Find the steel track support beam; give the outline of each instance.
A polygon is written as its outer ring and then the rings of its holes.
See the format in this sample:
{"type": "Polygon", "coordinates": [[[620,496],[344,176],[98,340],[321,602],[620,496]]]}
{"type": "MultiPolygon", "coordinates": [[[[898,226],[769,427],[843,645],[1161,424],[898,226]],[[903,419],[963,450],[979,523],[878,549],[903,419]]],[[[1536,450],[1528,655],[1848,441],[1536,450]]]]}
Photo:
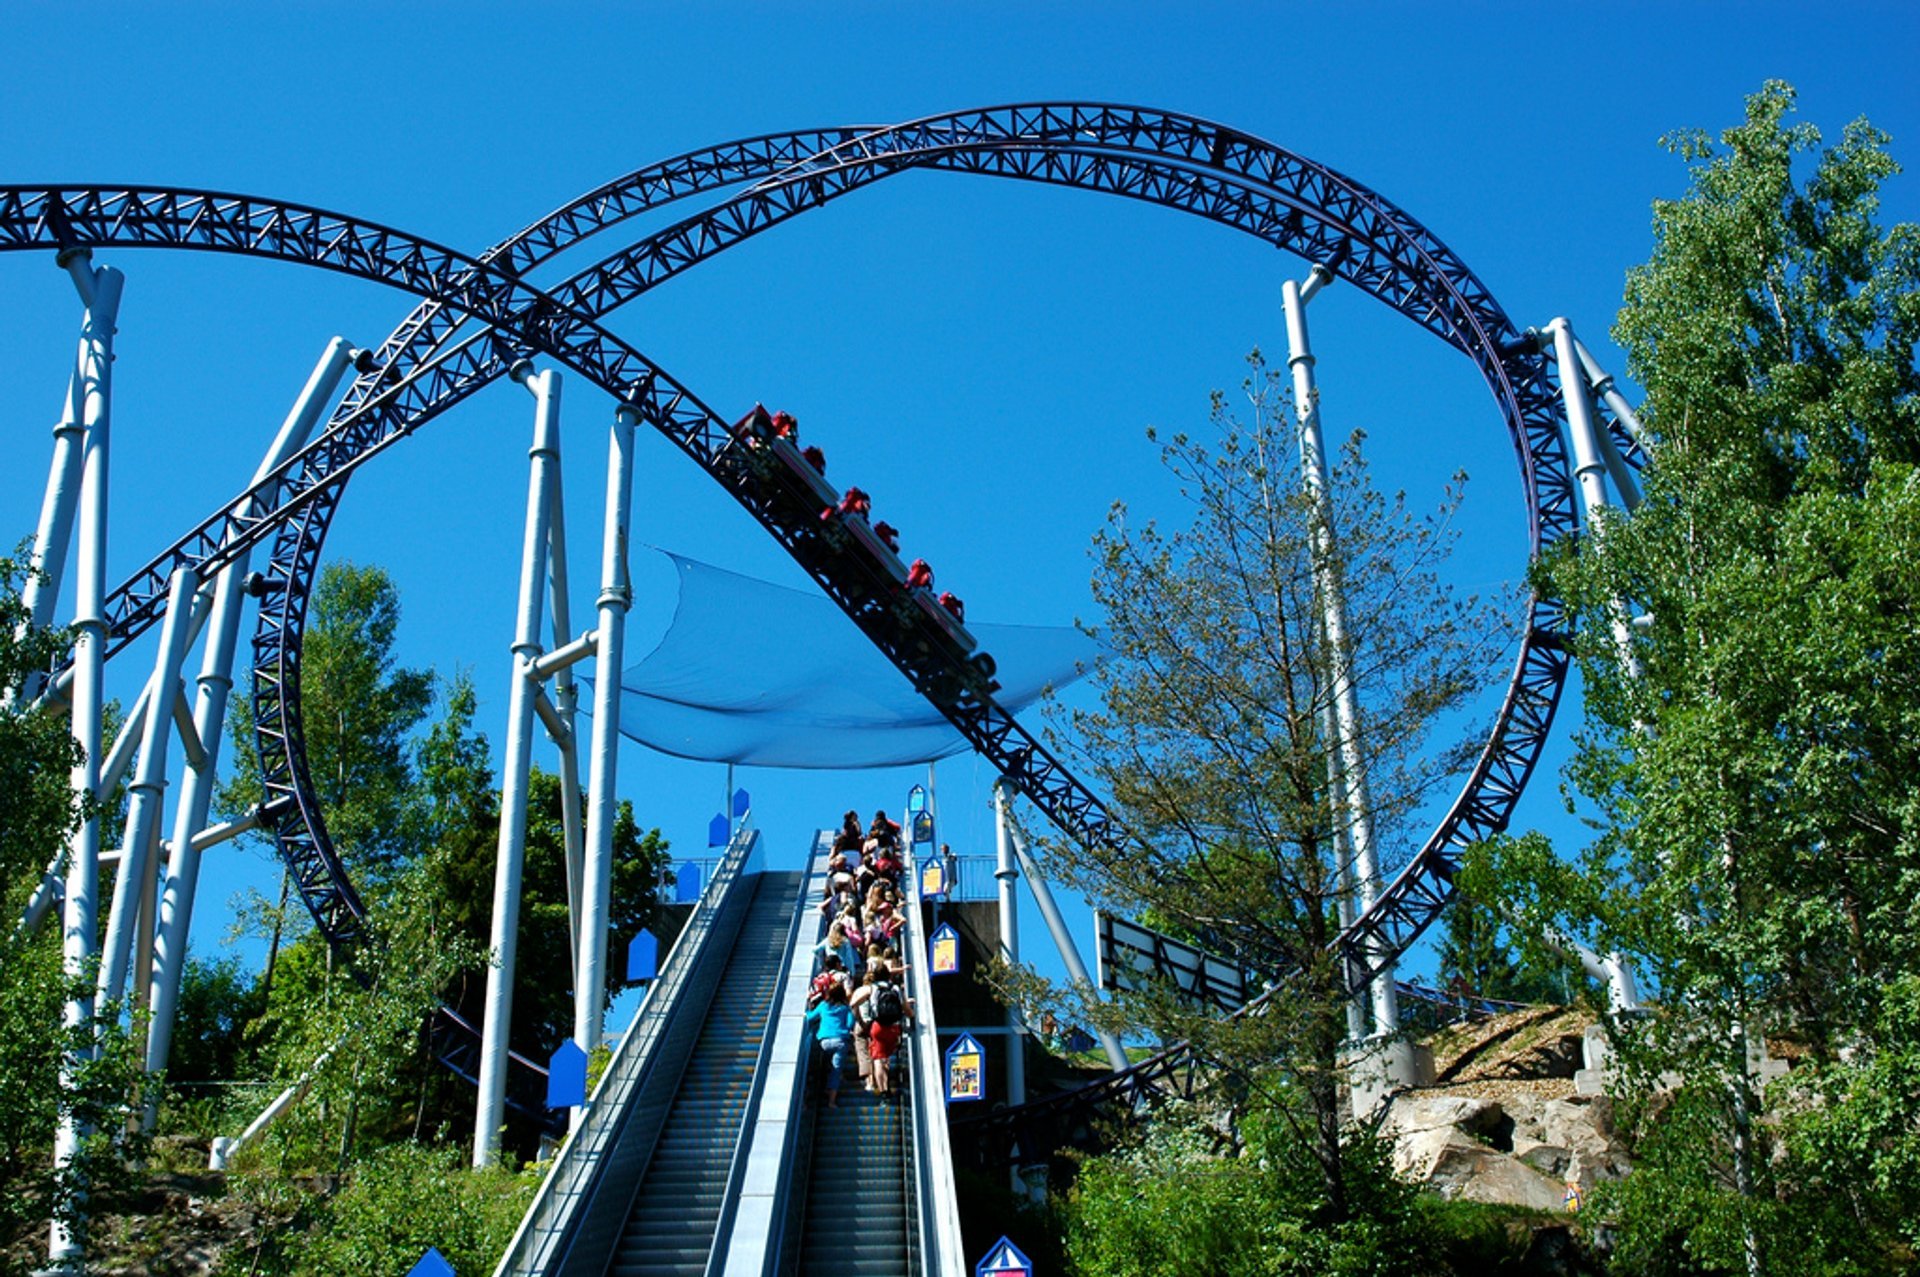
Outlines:
{"type": "Polygon", "coordinates": [[[605,998],[604,990],[610,904],[613,825],[615,821],[620,702],[625,622],[632,595],[627,559],[636,425],[641,418],[637,408],[623,403],[617,408],[610,432],[602,552],[602,579],[597,604],[598,613],[594,700],[582,889],[583,909],[576,966],[575,1042],[589,1054],[600,1045],[605,998]]]}
{"type": "MultiPolygon", "coordinates": [[[[584,846],[577,723],[578,691],[570,661],[555,670],[552,702],[560,730],[550,730],[558,751],[558,766],[562,803],[562,829],[567,891],[570,953],[579,953],[582,906],[581,898],[584,846]]],[[[570,602],[562,467],[556,463],[550,470],[552,518],[549,527],[549,583],[552,643],[556,652],[565,648],[572,628],[570,602]]]]}
{"type": "MultiPolygon", "coordinates": [[[[995,818],[999,943],[999,958],[1011,967],[1020,961],[1017,904],[1019,869],[1013,846],[1009,815],[1010,797],[1005,780],[996,780],[992,792],[995,818]]],[[[1016,1007],[1008,1006],[1005,1023],[1010,1034],[1008,1060],[1008,1103],[1016,1106],[1026,1101],[1025,1053],[1024,1025],[1016,1007]]]]}
{"type": "Polygon", "coordinates": [[[161,705],[171,701],[184,659],[198,577],[193,568],[181,566],[174,573],[145,715],[134,779],[130,787],[127,815],[122,840],[123,858],[117,872],[103,944],[96,996],[109,1006],[120,1003],[125,995],[137,918],[153,868],[151,854],[156,843],[163,807],[173,717],[161,705]]]}
{"type": "MultiPolygon", "coordinates": [[[[1097,997],[1097,989],[1089,975],[1047,883],[1018,830],[1009,820],[1008,831],[1019,865],[1024,871],[1036,904],[1065,965],[1071,982],[1087,997],[1097,997]]],[[[1101,1029],[1097,1034],[1110,1067],[1117,1072],[1125,1070],[1131,1065],[1120,1039],[1101,1029]]]]}
{"type": "MultiPolygon", "coordinates": [[[[105,649],[109,638],[104,606],[109,477],[113,335],[125,277],[113,267],[87,268],[82,261],[68,260],[87,310],[83,324],[77,391],[83,432],[83,456],[77,503],[78,537],[75,555],[74,642],[70,726],[84,756],[70,777],[74,791],[85,796],[98,792],[105,649]]],[[[63,934],[63,976],[91,988],[95,976],[99,875],[99,819],[89,812],[70,841],[63,934]]],[[[54,1219],[49,1230],[49,1261],[55,1269],[83,1267],[84,1184],[75,1199],[76,1220],[54,1219]]],[[[73,1174],[86,1131],[70,1112],[57,1125],[54,1154],[56,1171],[73,1174]]],[[[81,994],[66,1002],[62,1024],[71,1033],[92,1034],[95,1008],[92,998],[81,994]]],[[[62,1057],[59,1086],[70,1093],[78,1084],[77,1071],[91,1051],[83,1048],[62,1057]]]]}
{"type": "MultiPolygon", "coordinates": [[[[1607,467],[1603,449],[1603,436],[1589,391],[1586,366],[1580,358],[1580,348],[1570,324],[1563,318],[1555,318],[1543,329],[1553,349],[1575,467],[1575,477],[1588,532],[1596,541],[1603,536],[1611,508],[1606,486],[1607,467]]],[[[1638,1002],[1633,975],[1620,954],[1610,954],[1598,962],[1607,982],[1610,1008],[1616,1012],[1636,1010],[1638,1002]]],[[[1622,600],[1612,602],[1609,622],[1617,658],[1627,678],[1638,680],[1642,668],[1633,647],[1627,608],[1622,600]]],[[[1577,947],[1583,966],[1593,973],[1593,954],[1577,947]]]]}
{"type": "MultiPolygon", "coordinates": [[[[1359,913],[1373,909],[1383,887],[1374,839],[1371,795],[1359,741],[1360,716],[1331,503],[1330,477],[1304,306],[1334,275],[1316,262],[1304,286],[1288,279],[1282,285],[1303,486],[1313,506],[1312,546],[1316,586],[1330,677],[1325,717],[1330,728],[1328,760],[1336,845],[1344,878],[1356,879],[1359,913]]],[[[1369,986],[1374,1033],[1391,1035],[1399,1026],[1393,962],[1382,964],[1369,986]]],[[[1351,1003],[1348,1010],[1349,1029],[1364,1028],[1364,1018],[1351,1003]]]]}
{"type": "MultiPolygon", "coordinates": [[[[199,762],[190,761],[177,802],[175,825],[157,912],[153,973],[148,994],[151,1017],[144,1066],[149,1075],[166,1070],[175,1029],[202,854],[208,843],[202,838],[217,783],[219,758],[245,596],[250,551],[242,550],[215,577],[192,719],[203,753],[199,762]]],[[[305,445],[356,353],[346,338],[335,336],[328,343],[257,468],[250,486],[256,486],[305,445]]],[[[157,1094],[152,1094],[144,1110],[143,1123],[150,1132],[157,1117],[157,1094]]]]}
{"type": "Polygon", "coordinates": [[[535,373],[530,362],[522,360],[511,373],[533,396],[536,404],[516,623],[514,636],[490,939],[491,960],[487,974],[472,1165],[491,1166],[498,1158],[503,1122],[525,851],[536,698],[540,688],[532,668],[541,654],[542,606],[548,572],[553,486],[550,472],[557,467],[561,381],[556,369],[535,373]]]}

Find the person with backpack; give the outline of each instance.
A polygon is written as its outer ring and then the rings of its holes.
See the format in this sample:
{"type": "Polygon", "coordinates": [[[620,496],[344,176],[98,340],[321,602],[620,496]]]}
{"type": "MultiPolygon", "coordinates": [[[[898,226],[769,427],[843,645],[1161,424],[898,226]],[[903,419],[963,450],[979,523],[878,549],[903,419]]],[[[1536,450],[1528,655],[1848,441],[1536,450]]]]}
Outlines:
{"type": "Polygon", "coordinates": [[[883,964],[874,964],[870,995],[865,1001],[870,1010],[869,1045],[874,1093],[881,1096],[894,1094],[889,1073],[889,1062],[898,1050],[904,1026],[911,1020],[913,1009],[911,1001],[894,981],[891,969],[883,964]]]}
{"type": "Polygon", "coordinates": [[[841,958],[837,954],[829,953],[822,959],[822,968],[810,981],[806,1005],[810,1009],[825,999],[829,990],[836,985],[844,988],[849,978],[841,958]]]}
{"type": "Polygon", "coordinates": [[[816,1042],[827,1060],[825,1107],[835,1108],[854,1028],[852,1015],[848,1006],[848,996],[844,985],[836,982],[827,991],[823,1001],[806,1012],[806,1023],[814,1027],[816,1042]]]}

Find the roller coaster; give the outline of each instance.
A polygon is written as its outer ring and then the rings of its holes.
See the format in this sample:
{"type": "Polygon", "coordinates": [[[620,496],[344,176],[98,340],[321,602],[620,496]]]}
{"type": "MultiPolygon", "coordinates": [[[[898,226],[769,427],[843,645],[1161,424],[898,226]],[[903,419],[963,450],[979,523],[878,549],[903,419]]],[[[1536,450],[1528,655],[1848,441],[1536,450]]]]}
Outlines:
{"type": "MultiPolygon", "coordinates": [[[[360,936],[366,909],[330,839],[304,751],[300,693],[303,631],[330,527],[357,470],[488,385],[508,377],[539,393],[536,361],[567,370],[613,400],[607,562],[623,552],[633,430],[643,425],[663,434],[746,511],[1004,780],[1068,837],[1097,854],[1134,838],[1043,741],[995,701],[992,663],[953,617],[913,595],[899,565],[859,516],[821,517],[840,494],[794,466],[749,402],[719,410],[605,325],[612,312],[719,252],[882,180],[923,169],[1073,188],[1179,210],[1245,233],[1361,290],[1457,350],[1480,372],[1517,459],[1532,556],[1578,534],[1608,475],[1626,492],[1646,450],[1631,410],[1562,320],[1539,330],[1517,326],[1465,264],[1407,212],[1355,180],[1246,133],[1184,114],[1105,103],[1041,102],[942,114],[897,125],[803,130],[729,142],[648,165],[589,192],[477,256],[331,210],[240,194],[158,187],[0,185],[0,251],[46,253],[72,274],[88,315],[34,554],[54,586],[31,597],[35,622],[46,625],[77,523],[75,643],[71,658],[16,693],[69,712],[89,757],[75,783],[92,791],[133,766],[135,802],[104,945],[102,993],[151,978],[157,1024],[172,1015],[200,850],[245,825],[269,830],[302,900],[330,944],[360,936]],[[116,271],[93,258],[135,249],[212,252],[298,263],[394,287],[419,304],[376,348],[335,343],[253,482],[108,591],[100,565],[116,271]],[[209,827],[207,814],[242,596],[258,600],[250,693],[266,799],[248,820],[209,827]],[[187,770],[150,960],[131,942],[138,902],[121,899],[157,835],[170,721],[178,724],[187,770]],[[111,751],[99,729],[102,664],[155,626],[163,640],[144,715],[111,751]],[[649,212],[699,196],[713,202],[559,280],[529,282],[553,258],[649,212]],[[197,706],[175,692],[185,651],[202,629],[209,635],[197,706]],[[354,378],[321,422],[349,368],[354,378]]],[[[1356,992],[1379,980],[1447,904],[1460,851],[1505,827],[1546,742],[1570,662],[1565,607],[1536,588],[1492,730],[1458,794],[1418,851],[1342,928],[1336,945],[1356,992]]],[[[673,994],[664,977],[615,1058],[628,1064],[620,1102],[596,1095],[548,1186],[502,1271],[607,1271],[621,1226],[599,1220],[597,1201],[625,1212],[673,1116],[660,1079],[698,1049],[668,1011],[730,996],[725,972],[673,994]]],[[[742,1246],[741,1201],[759,1202],[762,1238],[803,1233],[805,1204],[741,1187],[795,1163],[768,1113],[798,1092],[753,1083],[721,1167],[729,1178],[705,1233],[643,1271],[756,1272],[805,1266],[794,1246],[742,1246]]],[[[800,942],[799,880],[751,872],[752,839],[743,837],[702,897],[674,970],[699,970],[692,956],[753,924],[776,938],[752,973],[764,1046],[753,1076],[768,1072],[800,942]]],[[[1088,1087],[955,1122],[954,1138],[980,1166],[1030,1159],[1067,1139],[1096,1112],[1124,1109],[1190,1081],[1195,1063],[1177,1046],[1088,1087]]],[[[952,1228],[951,1153],[934,1094],[921,1089],[901,1147],[912,1271],[963,1272],[952,1228]]],[[[577,856],[581,988],[597,990],[605,956],[603,853],[611,812],[615,714],[596,714],[586,829],[568,831],[577,856]]],[[[624,574],[607,568],[592,642],[572,643],[558,595],[550,650],[524,624],[515,648],[546,675],[590,654],[598,663],[597,695],[618,688],[624,574]]],[[[514,1056],[508,1068],[476,1027],[448,1010],[435,1021],[436,1051],[449,1066],[546,1120],[540,1067],[514,1056]]],[[[99,925],[97,829],[88,828],[35,899],[41,917],[63,898],[69,966],[84,970],[99,925]]],[[[597,1043],[601,1006],[585,997],[582,1045],[597,1043]]],[[[168,1028],[160,1029],[148,1062],[164,1068],[168,1028]]],[[[72,1261],[78,1244],[56,1233],[54,1259],[72,1261]]]]}

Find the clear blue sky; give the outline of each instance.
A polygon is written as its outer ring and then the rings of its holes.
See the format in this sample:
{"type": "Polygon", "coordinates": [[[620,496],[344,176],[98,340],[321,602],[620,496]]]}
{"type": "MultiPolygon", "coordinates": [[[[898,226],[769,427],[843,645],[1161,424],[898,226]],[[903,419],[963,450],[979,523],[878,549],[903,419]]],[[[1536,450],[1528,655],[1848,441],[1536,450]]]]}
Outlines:
{"type": "MultiPolygon", "coordinates": [[[[1863,113],[1895,134],[1895,155],[1912,160],[1920,134],[1912,5],[1240,5],[702,5],[72,5],[15,5],[0,52],[0,173],[11,182],[143,182],[233,189],[343,209],[475,252],[594,185],[653,160],[733,137],[1047,97],[1135,102],[1219,119],[1351,174],[1409,210],[1462,255],[1522,325],[1565,313],[1603,353],[1625,270],[1649,249],[1649,201],[1681,191],[1683,170],[1655,144],[1671,128],[1728,125],[1764,77],[1789,78],[1828,135],[1863,113]]],[[[898,178],[727,253],[620,313],[614,327],[725,411],[762,399],[798,411],[843,482],[856,477],[979,619],[1064,623],[1086,608],[1086,541],[1115,497],[1152,513],[1167,496],[1142,428],[1202,424],[1209,389],[1237,384],[1248,348],[1282,349],[1278,284],[1305,266],[1215,226],[1088,194],[929,174],[898,178]]],[[[375,344],[411,305],[398,294],[309,270],[202,256],[117,254],[129,277],[119,336],[111,570],[115,580],[240,486],[328,335],[375,344]]],[[[474,672],[489,733],[500,734],[524,489],[530,401],[504,385],[435,423],[354,482],[329,554],[386,565],[403,590],[403,660],[474,672]]],[[[1485,590],[1524,571],[1513,457],[1484,390],[1460,359],[1351,290],[1333,289],[1313,306],[1329,429],[1368,428],[1380,477],[1429,502],[1456,467],[1473,473],[1460,583],[1485,590]]],[[[69,286],[47,258],[1,257],[0,539],[31,533],[78,312],[69,286]]],[[[662,440],[642,444],[635,524],[639,538],[779,582],[801,580],[781,553],[662,440]]],[[[797,859],[810,829],[847,807],[897,807],[913,772],[744,775],[777,858],[797,859]]],[[[721,771],[628,749],[622,791],[683,848],[698,848],[722,790],[721,771]]],[[[588,607],[607,401],[573,384],[565,418],[577,616],[588,607]]],[[[939,768],[944,835],[961,851],[988,850],[987,770],[962,757],[939,768]]],[[[276,875],[255,852],[214,852],[196,937],[203,953],[219,942],[232,892],[276,875]]],[[[1578,837],[1546,773],[1523,805],[1520,823],[1578,837]]],[[[631,651],[644,651],[670,605],[664,572],[646,579],[631,651]]],[[[1916,217],[1914,179],[1889,189],[1889,216],[1916,217]]],[[[113,689],[130,698],[144,646],[117,664],[113,689]]]]}

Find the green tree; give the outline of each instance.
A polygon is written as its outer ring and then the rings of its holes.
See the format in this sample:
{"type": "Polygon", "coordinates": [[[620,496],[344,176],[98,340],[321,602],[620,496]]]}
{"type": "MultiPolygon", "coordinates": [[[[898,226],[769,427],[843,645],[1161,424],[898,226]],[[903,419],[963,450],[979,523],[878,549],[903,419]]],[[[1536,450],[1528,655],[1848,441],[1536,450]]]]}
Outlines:
{"type": "MultiPolygon", "coordinates": [[[[0,903],[6,908],[0,931],[0,1246],[25,1231],[42,1229],[50,1215],[71,1216],[75,1192],[83,1185],[96,1196],[109,1194],[127,1181],[122,1156],[113,1139],[129,1117],[128,1097],[139,1070],[132,1036],[119,1022],[119,1008],[100,1006],[92,1022],[63,1028],[62,1007],[75,995],[92,996],[91,972],[70,981],[63,972],[59,926],[44,926],[31,936],[16,926],[24,905],[79,826],[85,808],[70,786],[70,770],[82,755],[65,720],[54,713],[32,711],[15,698],[0,706],[0,903]],[[64,1116],[91,1130],[68,1174],[56,1175],[51,1161],[54,1130],[64,1116]],[[58,1062],[69,1053],[81,1060],[70,1086],[61,1085],[58,1062]]],[[[64,631],[29,629],[20,591],[29,570],[15,559],[0,557],[0,689],[19,689],[27,673],[44,669],[65,650],[69,637],[64,631]]]]}
{"type": "MultiPolygon", "coordinates": [[[[1101,620],[1089,630],[1109,654],[1092,678],[1099,704],[1057,715],[1061,749],[1109,796],[1113,813],[1139,840],[1114,850],[1050,843],[1051,863],[1105,908],[1177,927],[1247,969],[1284,978],[1289,992],[1258,1015],[1225,1022],[1164,991],[1121,998],[1110,1026],[1191,1041],[1221,1078],[1215,1102],[1283,1124],[1318,1170],[1323,1222],[1338,1225],[1356,1208],[1338,1097],[1346,979],[1330,950],[1343,874],[1338,838],[1344,818],[1329,798],[1326,712],[1333,685],[1315,592],[1314,549],[1321,509],[1300,489],[1292,402],[1255,353],[1246,384],[1252,420],[1244,425],[1214,395],[1211,446],[1177,433],[1160,452],[1188,505],[1191,522],[1171,532],[1135,523],[1118,503],[1094,541],[1092,590],[1101,620]]],[[[1372,782],[1376,836],[1387,846],[1428,791],[1463,757],[1463,746],[1421,749],[1435,716],[1460,708],[1482,683],[1497,643],[1475,600],[1457,597],[1439,578],[1457,486],[1436,514],[1424,518],[1371,487],[1356,435],[1338,458],[1329,495],[1349,613],[1352,667],[1363,697],[1358,742],[1372,782]]],[[[1073,1017],[1101,1018],[1099,1004],[1069,1008],[1073,1017]]]]}
{"type": "Polygon", "coordinates": [[[1508,942],[1503,924],[1492,908],[1470,896],[1460,894],[1450,903],[1444,916],[1439,948],[1439,981],[1442,990],[1452,994],[1518,1002],[1547,1003],[1564,1002],[1575,984],[1567,979],[1563,969],[1543,968],[1508,942]]]}
{"type": "Polygon", "coordinates": [[[1552,921],[1632,960],[1658,994],[1652,1016],[1613,1026],[1625,1096],[1652,1114],[1637,1170],[1612,1198],[1622,1224],[1621,1272],[1878,1273],[1912,1261],[1919,1228],[1915,985],[1920,949],[1912,906],[1920,891],[1920,559],[1920,228],[1878,224],[1879,187],[1897,171],[1883,134],[1859,120],[1831,145],[1793,116],[1794,91],[1772,82],[1748,101],[1745,120],[1716,138],[1690,131],[1667,140],[1692,178],[1684,198],[1656,202],[1654,255],[1631,273],[1615,333],[1645,394],[1643,417],[1656,439],[1643,506],[1544,569],[1575,614],[1588,720],[1570,777],[1593,806],[1600,836],[1571,864],[1534,837],[1477,858],[1468,889],[1502,894],[1537,923],[1552,921]],[[1799,1038],[1809,1062],[1785,1083],[1780,1124],[1762,1123],[1746,1046],[1764,1035],[1799,1038]],[[1638,675],[1623,670],[1609,628],[1619,599],[1646,616],[1630,637],[1638,675]],[[1681,1090],[1646,1109],[1660,1075],[1675,1073],[1681,1090]]]}

